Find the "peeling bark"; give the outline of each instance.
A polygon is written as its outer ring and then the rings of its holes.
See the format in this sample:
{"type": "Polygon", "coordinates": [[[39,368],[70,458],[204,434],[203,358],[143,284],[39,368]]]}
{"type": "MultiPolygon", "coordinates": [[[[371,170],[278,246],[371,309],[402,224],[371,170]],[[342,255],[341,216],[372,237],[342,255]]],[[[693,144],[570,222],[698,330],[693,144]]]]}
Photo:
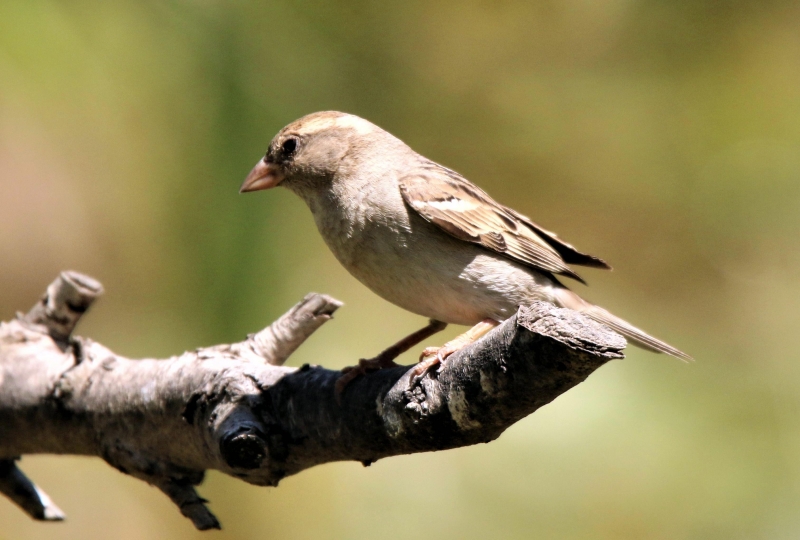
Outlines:
{"type": "Polygon", "coordinates": [[[103,289],[94,279],[66,271],[49,287],[45,296],[30,312],[0,326],[0,491],[35,519],[63,520],[63,514],[14,464],[20,455],[39,453],[97,455],[117,469],[159,487],[200,530],[220,527],[195,490],[207,469],[216,469],[255,485],[274,486],[284,477],[328,461],[357,460],[367,465],[387,456],[452,448],[495,440],[505,429],[579,383],[608,360],[623,357],[624,338],[574,311],[541,302],[524,308],[485,337],[451,356],[442,368],[412,381],[408,366],[382,370],[351,382],[338,403],[333,389],[340,372],[309,365],[294,369],[281,366],[291,353],[336,311],[341,303],[325,295],[310,294],[272,325],[242,342],[199,349],[168,359],[133,360],[119,356],[95,341],[70,336],[77,321],[103,289]]]}

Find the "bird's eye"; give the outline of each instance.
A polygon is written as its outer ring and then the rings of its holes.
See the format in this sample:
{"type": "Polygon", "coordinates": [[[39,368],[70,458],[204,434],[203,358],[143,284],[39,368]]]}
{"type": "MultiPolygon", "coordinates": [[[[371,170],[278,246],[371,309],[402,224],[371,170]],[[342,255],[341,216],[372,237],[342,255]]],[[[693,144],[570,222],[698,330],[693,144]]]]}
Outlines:
{"type": "Polygon", "coordinates": [[[285,156],[289,157],[296,151],[298,144],[297,139],[293,138],[289,138],[282,143],[281,147],[285,156]]]}

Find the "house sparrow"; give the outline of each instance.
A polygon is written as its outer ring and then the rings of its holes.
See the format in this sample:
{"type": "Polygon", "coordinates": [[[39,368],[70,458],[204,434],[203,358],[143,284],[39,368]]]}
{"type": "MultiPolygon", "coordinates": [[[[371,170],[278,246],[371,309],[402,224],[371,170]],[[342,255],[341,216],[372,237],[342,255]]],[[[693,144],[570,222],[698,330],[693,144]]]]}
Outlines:
{"type": "Polygon", "coordinates": [[[308,204],[322,237],[340,263],[361,282],[383,298],[403,308],[431,319],[429,325],[397,343],[372,360],[362,360],[357,368],[346,368],[339,389],[357,376],[371,370],[394,366],[394,357],[450,324],[475,325],[467,332],[439,348],[425,350],[414,374],[419,376],[459,348],[474,341],[517,311],[518,307],[539,300],[574,309],[607,326],[644,349],[689,360],[690,356],[642,331],[604,309],[584,301],[556,278],[561,275],[584,282],[568,264],[610,269],[604,260],[582,253],[521,214],[501,204],[459,174],[424,157],[381,128],[357,116],[332,111],[310,114],[286,126],[274,137],[264,158],[257,163],[240,188],[242,193],[284,186],[300,196],[308,204]]]}

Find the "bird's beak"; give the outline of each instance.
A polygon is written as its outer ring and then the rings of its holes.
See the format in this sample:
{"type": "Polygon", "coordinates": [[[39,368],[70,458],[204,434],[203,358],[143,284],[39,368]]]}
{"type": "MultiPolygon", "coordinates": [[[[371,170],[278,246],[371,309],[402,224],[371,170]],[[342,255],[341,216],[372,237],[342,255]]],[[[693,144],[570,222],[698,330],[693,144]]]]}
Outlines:
{"type": "Polygon", "coordinates": [[[275,187],[284,179],[280,173],[277,166],[262,159],[255,166],[251,171],[241,186],[239,192],[243,193],[269,189],[275,187]]]}

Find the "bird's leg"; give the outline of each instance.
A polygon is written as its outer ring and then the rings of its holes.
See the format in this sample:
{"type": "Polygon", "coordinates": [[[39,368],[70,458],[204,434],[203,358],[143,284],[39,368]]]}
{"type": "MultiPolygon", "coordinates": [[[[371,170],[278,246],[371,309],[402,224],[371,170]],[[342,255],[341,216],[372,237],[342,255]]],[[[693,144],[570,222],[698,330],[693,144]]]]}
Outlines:
{"type": "Polygon", "coordinates": [[[467,331],[448,342],[441,347],[429,347],[423,350],[420,356],[420,361],[412,370],[412,381],[420,377],[433,367],[444,363],[449,356],[465,346],[473,343],[485,335],[494,328],[500,324],[497,320],[487,318],[478,323],[467,331]]]}
{"type": "Polygon", "coordinates": [[[398,366],[394,361],[399,355],[413,347],[429,337],[441,331],[446,327],[447,323],[431,319],[427,326],[407,336],[383,351],[375,357],[370,359],[361,359],[357,366],[350,366],[342,369],[342,374],[335,384],[335,390],[338,397],[350,382],[360,376],[370,372],[398,366]]]}

